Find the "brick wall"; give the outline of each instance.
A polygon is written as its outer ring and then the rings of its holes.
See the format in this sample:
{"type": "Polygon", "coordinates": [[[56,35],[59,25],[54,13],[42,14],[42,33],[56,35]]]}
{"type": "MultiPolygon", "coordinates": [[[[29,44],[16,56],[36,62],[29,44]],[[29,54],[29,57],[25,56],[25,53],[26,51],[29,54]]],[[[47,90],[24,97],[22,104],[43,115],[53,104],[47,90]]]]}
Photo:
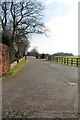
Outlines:
{"type": "Polygon", "coordinates": [[[9,69],[10,66],[9,61],[9,50],[7,46],[3,44],[0,44],[0,76],[7,73],[9,69]]]}

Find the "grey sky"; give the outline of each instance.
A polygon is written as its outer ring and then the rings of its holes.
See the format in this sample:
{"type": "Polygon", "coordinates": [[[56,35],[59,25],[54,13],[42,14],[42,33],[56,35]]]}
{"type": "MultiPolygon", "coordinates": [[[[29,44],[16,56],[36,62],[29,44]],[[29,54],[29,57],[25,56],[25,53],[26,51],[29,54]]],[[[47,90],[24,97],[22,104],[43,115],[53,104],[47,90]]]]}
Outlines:
{"type": "Polygon", "coordinates": [[[35,36],[30,40],[31,42],[31,48],[29,50],[35,46],[37,46],[39,52],[42,53],[50,53],[52,54],[56,52],[67,52],[72,53],[76,55],[78,54],[78,0],[38,0],[44,3],[42,4],[45,4],[46,8],[45,10],[45,14],[44,21],[46,25],[50,31],[49,33],[49,37],[47,38],[44,36],[38,35],[40,36],[35,36]]]}

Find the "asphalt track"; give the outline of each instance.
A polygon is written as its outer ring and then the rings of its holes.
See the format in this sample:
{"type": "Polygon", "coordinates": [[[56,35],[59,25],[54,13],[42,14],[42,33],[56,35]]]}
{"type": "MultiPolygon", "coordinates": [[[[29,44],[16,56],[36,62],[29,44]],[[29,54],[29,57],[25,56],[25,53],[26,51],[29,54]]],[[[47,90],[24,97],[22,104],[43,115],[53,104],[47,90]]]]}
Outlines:
{"type": "Polygon", "coordinates": [[[45,61],[47,60],[36,59],[29,57],[28,60],[28,62],[24,69],[15,77],[11,79],[7,80],[3,80],[2,85],[2,114],[3,118],[46,118],[77,118],[78,116],[78,68],[59,64],[53,62],[45,61]]]}

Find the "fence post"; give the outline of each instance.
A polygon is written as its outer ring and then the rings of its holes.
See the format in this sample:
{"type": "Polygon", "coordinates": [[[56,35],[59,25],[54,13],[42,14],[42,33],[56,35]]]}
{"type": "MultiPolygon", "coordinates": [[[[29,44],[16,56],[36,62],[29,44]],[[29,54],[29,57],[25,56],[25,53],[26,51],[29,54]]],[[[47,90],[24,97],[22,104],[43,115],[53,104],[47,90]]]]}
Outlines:
{"type": "Polygon", "coordinates": [[[67,59],[67,66],[68,64],[68,57],[67,59]]]}
{"type": "Polygon", "coordinates": [[[56,58],[57,62],[58,64],[58,58],[56,58]]]}
{"type": "Polygon", "coordinates": [[[60,62],[60,58],[58,58],[58,64],[60,62]]]}
{"type": "Polygon", "coordinates": [[[61,64],[63,64],[63,58],[61,58],[61,64]]]}
{"type": "Polygon", "coordinates": [[[64,59],[64,65],[65,63],[65,57],[64,59]]]}
{"type": "Polygon", "coordinates": [[[58,63],[60,63],[60,58],[58,58],[58,63]]]}
{"type": "Polygon", "coordinates": [[[71,58],[71,66],[73,66],[73,58],[71,58]]]}
{"type": "Polygon", "coordinates": [[[77,65],[78,67],[78,58],[76,58],[77,65]]]}

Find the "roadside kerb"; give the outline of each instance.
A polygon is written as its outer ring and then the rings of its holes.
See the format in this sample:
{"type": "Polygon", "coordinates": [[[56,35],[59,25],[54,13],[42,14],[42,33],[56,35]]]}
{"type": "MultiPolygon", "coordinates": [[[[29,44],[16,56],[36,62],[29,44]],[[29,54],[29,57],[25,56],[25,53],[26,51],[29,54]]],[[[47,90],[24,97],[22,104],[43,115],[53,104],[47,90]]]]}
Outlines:
{"type": "MultiPolygon", "coordinates": [[[[10,69],[12,69],[17,63],[17,61],[16,61],[12,63],[11,62],[10,69]]],[[[19,62],[21,62],[24,58],[24,57],[20,59],[19,62]]]]}

